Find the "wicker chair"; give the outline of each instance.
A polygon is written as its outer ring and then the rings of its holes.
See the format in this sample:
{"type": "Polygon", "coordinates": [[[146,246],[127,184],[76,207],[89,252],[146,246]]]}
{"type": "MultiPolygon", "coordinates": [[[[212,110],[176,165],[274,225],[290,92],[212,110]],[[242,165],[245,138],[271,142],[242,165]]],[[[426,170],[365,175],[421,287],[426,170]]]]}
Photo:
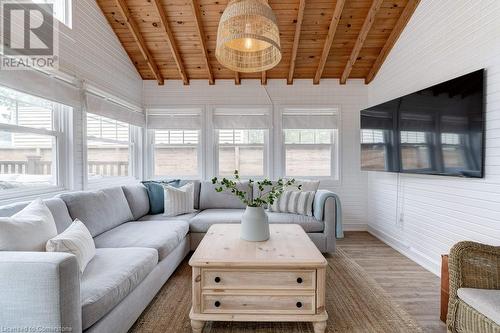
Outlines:
{"type": "Polygon", "coordinates": [[[462,300],[459,295],[461,293],[463,298],[467,289],[458,290],[461,288],[474,288],[471,293],[484,292],[475,289],[500,290],[500,247],[490,246],[472,242],[459,242],[451,249],[449,257],[449,271],[450,275],[449,294],[449,304],[447,320],[448,332],[457,333],[500,333],[500,326],[492,320],[462,300]]]}

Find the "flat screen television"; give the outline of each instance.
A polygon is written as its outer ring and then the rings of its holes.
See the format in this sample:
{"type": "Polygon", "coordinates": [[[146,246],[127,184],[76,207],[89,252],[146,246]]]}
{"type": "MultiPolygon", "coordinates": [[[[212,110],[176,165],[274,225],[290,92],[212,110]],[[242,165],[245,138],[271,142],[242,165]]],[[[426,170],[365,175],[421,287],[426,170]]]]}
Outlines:
{"type": "Polygon", "coordinates": [[[471,73],[361,111],[361,170],[380,171],[482,178],[484,173],[484,104],[483,100],[484,70],[479,70],[471,73]]]}

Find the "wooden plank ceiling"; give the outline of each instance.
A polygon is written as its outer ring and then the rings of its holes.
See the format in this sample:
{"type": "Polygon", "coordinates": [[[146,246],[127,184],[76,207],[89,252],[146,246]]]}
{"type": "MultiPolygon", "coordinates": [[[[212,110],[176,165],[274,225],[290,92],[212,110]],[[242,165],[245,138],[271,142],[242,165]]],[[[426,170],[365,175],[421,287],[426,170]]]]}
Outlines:
{"type": "Polygon", "coordinates": [[[223,67],[215,58],[216,37],[219,20],[229,0],[96,0],[143,79],[157,81],[161,85],[166,80],[181,80],[188,85],[190,79],[206,79],[213,85],[217,79],[234,79],[236,85],[245,79],[258,79],[265,85],[268,79],[286,79],[290,85],[294,79],[312,79],[316,85],[323,78],[338,78],[342,84],[349,79],[364,79],[367,84],[373,79],[412,15],[420,0],[268,0],[276,15],[281,35],[282,61],[274,68],[264,73],[236,73],[223,67]]]}

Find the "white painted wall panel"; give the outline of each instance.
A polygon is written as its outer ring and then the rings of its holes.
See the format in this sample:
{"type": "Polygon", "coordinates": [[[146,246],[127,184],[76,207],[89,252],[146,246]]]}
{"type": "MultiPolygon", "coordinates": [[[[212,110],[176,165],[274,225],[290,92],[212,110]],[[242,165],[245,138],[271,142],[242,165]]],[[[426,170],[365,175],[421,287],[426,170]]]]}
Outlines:
{"type": "Polygon", "coordinates": [[[500,245],[500,19],[500,2],[496,0],[423,0],[375,79],[368,87],[369,104],[374,105],[456,77],[481,68],[486,68],[486,175],[484,179],[463,179],[435,176],[403,175],[368,172],[368,221],[370,231],[382,238],[435,273],[439,274],[440,254],[448,252],[452,245],[462,239],[500,245]]]}
{"type": "Polygon", "coordinates": [[[97,4],[95,0],[73,0],[73,28],[70,29],[61,24],[59,48],[60,56],[60,70],[66,73],[71,74],[104,91],[136,106],[141,106],[142,98],[142,81],[138,73],[97,4]]]}
{"type": "Polygon", "coordinates": [[[359,110],[367,105],[367,88],[361,80],[352,80],[346,85],[339,85],[337,80],[323,80],[320,85],[313,85],[311,80],[295,80],[293,85],[287,85],[285,80],[269,80],[267,86],[262,86],[258,80],[242,80],[241,86],[236,86],[232,80],[218,81],[211,87],[206,80],[200,81],[192,80],[190,86],[184,86],[181,81],[167,81],[164,86],[158,86],[155,82],[145,81],[143,90],[144,108],[163,108],[175,106],[201,106],[206,110],[215,105],[271,105],[276,113],[282,106],[339,106],[341,110],[341,150],[340,154],[341,166],[340,183],[327,187],[340,195],[343,204],[344,222],[346,229],[353,229],[364,230],[366,226],[366,185],[367,181],[366,174],[360,173],[359,150],[359,110]]]}

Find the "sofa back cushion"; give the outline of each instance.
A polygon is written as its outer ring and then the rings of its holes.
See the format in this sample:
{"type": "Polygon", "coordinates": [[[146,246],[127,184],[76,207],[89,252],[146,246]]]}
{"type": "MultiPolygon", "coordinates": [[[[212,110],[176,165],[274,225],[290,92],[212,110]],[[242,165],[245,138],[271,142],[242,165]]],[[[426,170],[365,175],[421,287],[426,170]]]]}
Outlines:
{"type": "MultiPolygon", "coordinates": [[[[216,192],[215,189],[217,186],[210,181],[201,182],[200,194],[200,198],[199,209],[203,210],[206,209],[242,209],[246,208],[245,204],[241,200],[235,196],[229,191],[225,190],[221,192],[216,192]]],[[[246,192],[248,198],[252,198],[252,189],[247,181],[242,181],[238,186],[239,190],[246,192]]]]}
{"type": "Polygon", "coordinates": [[[92,236],[94,237],[123,223],[133,220],[133,216],[124,193],[121,187],[114,187],[96,191],[87,191],[61,194],[60,197],[67,205],[69,213],[72,218],[81,220],[89,230],[92,236]]]}
{"type": "MultiPolygon", "coordinates": [[[[64,201],[59,198],[52,198],[43,201],[52,213],[54,220],[56,224],[57,232],[60,233],[66,229],[71,224],[73,220],[69,214],[67,207],[64,201]]],[[[9,217],[17,213],[27,206],[31,202],[21,202],[23,203],[18,203],[4,206],[0,208],[0,217],[9,217]]]]}
{"type": "Polygon", "coordinates": [[[121,187],[124,193],[133,216],[134,220],[137,220],[144,216],[148,214],[150,209],[149,197],[146,189],[144,185],[140,184],[123,186],[121,187]]]}

